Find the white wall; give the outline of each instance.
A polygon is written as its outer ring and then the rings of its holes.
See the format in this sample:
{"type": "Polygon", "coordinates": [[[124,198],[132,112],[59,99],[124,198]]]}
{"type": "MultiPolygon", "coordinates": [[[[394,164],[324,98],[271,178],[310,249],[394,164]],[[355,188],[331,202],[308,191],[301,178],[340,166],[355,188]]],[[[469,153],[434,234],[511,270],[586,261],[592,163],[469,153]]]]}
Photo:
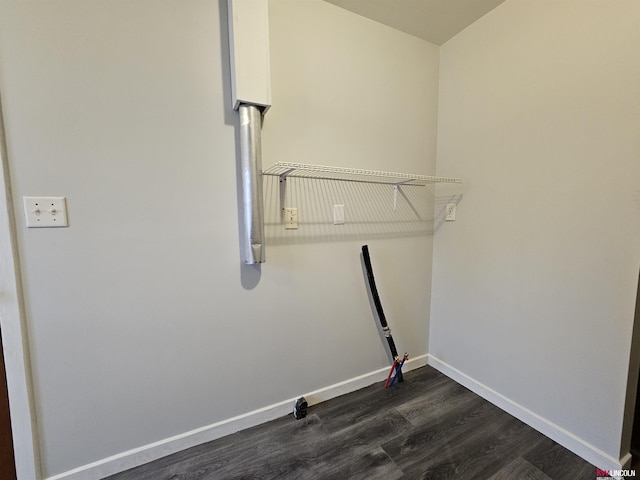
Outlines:
{"type": "Polygon", "coordinates": [[[550,423],[568,438],[585,443],[592,452],[599,450],[612,459],[619,460],[623,412],[640,254],[640,136],[640,66],[636,60],[640,36],[640,3],[633,0],[606,2],[591,0],[509,0],[441,47],[438,152],[438,173],[463,176],[469,187],[458,208],[458,221],[444,225],[436,234],[434,251],[430,354],[466,376],[550,423]]]}
{"type": "MultiPolygon", "coordinates": [[[[261,268],[241,267],[238,228],[235,113],[230,110],[225,3],[200,0],[85,1],[62,0],[55,2],[4,1],[0,5],[0,88],[3,98],[33,369],[37,420],[44,476],[66,478],[65,472],[181,434],[385,367],[388,360],[368,299],[360,261],[360,245],[370,243],[378,286],[399,347],[414,356],[426,354],[430,298],[431,237],[423,233],[365,230],[366,235],[305,236],[305,210],[300,211],[301,226],[289,241],[267,242],[267,263],[261,268]],[[65,195],[68,201],[70,228],[26,230],[20,204],[24,195],[65,195]]],[[[431,174],[435,166],[438,48],[320,1],[271,1],[273,107],[265,120],[263,160],[265,166],[284,160],[431,174]]],[[[346,199],[347,219],[351,206],[362,209],[362,201],[346,199]]]]}

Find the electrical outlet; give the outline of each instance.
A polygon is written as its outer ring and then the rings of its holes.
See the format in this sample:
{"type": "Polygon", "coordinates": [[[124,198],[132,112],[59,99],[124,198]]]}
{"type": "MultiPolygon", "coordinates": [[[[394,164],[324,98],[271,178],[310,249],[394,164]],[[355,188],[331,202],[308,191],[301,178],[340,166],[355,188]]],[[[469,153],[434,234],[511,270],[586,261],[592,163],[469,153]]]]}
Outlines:
{"type": "Polygon", "coordinates": [[[298,215],[297,208],[285,208],[284,215],[284,222],[286,230],[294,230],[298,228],[298,215]]]}
{"type": "Polygon", "coordinates": [[[23,201],[26,221],[26,226],[30,228],[45,227],[68,227],[66,197],[23,197],[23,201]]]}
{"type": "Polygon", "coordinates": [[[446,205],[445,214],[445,221],[455,221],[456,219],[456,205],[455,203],[451,203],[446,205]]]}

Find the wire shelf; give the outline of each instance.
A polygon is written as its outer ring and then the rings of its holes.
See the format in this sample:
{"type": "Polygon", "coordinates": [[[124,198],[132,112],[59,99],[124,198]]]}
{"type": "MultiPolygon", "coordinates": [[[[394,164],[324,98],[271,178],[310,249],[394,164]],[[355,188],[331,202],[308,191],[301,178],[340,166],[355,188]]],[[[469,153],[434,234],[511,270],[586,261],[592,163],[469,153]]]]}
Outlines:
{"type": "Polygon", "coordinates": [[[347,181],[370,183],[379,183],[395,185],[424,185],[436,183],[462,183],[461,179],[452,177],[432,176],[350,168],[283,162],[279,162],[263,171],[263,175],[279,176],[281,180],[292,177],[347,181]]]}

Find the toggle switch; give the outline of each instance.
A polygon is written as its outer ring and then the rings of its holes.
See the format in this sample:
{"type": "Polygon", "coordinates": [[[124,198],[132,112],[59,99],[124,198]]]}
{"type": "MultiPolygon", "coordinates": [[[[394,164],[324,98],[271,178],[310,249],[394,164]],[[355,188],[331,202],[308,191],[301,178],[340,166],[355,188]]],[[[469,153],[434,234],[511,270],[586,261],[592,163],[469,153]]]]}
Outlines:
{"type": "Polygon", "coordinates": [[[23,201],[26,221],[26,226],[30,228],[45,227],[67,227],[68,223],[66,201],[66,197],[23,197],[23,201]]]}

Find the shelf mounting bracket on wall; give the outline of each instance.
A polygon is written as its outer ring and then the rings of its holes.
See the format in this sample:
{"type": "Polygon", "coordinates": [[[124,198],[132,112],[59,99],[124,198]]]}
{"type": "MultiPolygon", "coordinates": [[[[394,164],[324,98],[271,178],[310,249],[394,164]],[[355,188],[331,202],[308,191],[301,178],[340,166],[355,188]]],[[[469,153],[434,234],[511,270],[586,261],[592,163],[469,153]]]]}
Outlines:
{"type": "Polygon", "coordinates": [[[290,168],[279,174],[280,196],[280,205],[281,213],[284,214],[285,208],[286,183],[287,177],[291,172],[295,171],[295,168],[290,168]]]}
{"type": "Polygon", "coordinates": [[[397,206],[397,197],[400,184],[401,185],[409,183],[415,181],[415,179],[409,179],[407,180],[395,183],[393,189],[393,210],[395,213],[397,206]]]}

